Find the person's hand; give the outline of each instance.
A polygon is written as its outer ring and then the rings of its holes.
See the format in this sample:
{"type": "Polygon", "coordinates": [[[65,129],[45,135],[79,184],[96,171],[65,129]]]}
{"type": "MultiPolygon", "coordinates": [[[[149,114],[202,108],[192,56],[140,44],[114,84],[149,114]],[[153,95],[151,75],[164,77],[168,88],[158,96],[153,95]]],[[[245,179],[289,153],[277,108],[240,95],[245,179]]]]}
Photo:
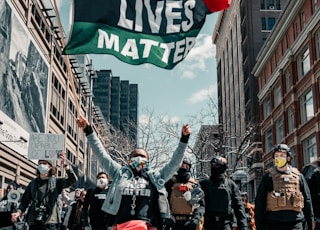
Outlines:
{"type": "Polygon", "coordinates": [[[77,120],[78,127],[84,130],[89,124],[87,120],[82,116],[80,116],[77,120]]]}
{"type": "Polygon", "coordinates": [[[13,222],[17,222],[17,220],[20,215],[20,213],[18,212],[14,212],[16,213],[11,213],[11,221],[13,222]]]}
{"type": "Polygon", "coordinates": [[[85,226],[84,229],[85,230],[90,230],[90,227],[89,226],[85,226]]]}
{"type": "Polygon", "coordinates": [[[190,230],[195,230],[199,224],[199,220],[194,218],[195,219],[190,220],[186,222],[185,223],[184,225],[185,229],[190,230]]]}
{"type": "Polygon", "coordinates": [[[61,160],[61,166],[64,166],[66,162],[66,154],[63,150],[62,152],[60,152],[59,156],[61,160]]]}
{"type": "Polygon", "coordinates": [[[162,228],[168,229],[173,226],[174,226],[176,222],[174,217],[172,215],[170,218],[166,218],[162,219],[162,228]]]}
{"type": "Polygon", "coordinates": [[[182,134],[186,136],[191,134],[191,129],[189,125],[190,124],[184,124],[182,128],[182,134]]]}

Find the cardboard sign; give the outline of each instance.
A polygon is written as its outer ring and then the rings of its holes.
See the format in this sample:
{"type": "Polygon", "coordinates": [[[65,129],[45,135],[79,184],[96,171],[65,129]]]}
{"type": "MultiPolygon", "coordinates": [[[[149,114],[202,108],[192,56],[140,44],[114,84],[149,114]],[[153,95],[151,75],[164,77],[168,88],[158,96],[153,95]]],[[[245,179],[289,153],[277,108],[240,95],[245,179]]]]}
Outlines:
{"type": "Polygon", "coordinates": [[[50,159],[54,160],[59,159],[59,152],[64,151],[65,145],[65,139],[64,135],[55,134],[33,133],[31,133],[29,139],[28,154],[28,158],[31,159],[50,159]]]}

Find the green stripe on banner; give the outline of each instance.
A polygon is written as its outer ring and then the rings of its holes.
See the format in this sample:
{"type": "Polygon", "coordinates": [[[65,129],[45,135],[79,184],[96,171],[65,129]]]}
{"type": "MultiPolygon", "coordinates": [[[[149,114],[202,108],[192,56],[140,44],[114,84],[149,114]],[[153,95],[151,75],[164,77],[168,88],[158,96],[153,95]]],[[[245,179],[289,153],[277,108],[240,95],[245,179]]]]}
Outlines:
{"type": "Polygon", "coordinates": [[[115,56],[120,60],[132,64],[137,65],[145,63],[150,63],[162,68],[171,69],[177,64],[185,58],[195,43],[195,41],[200,29],[196,29],[183,33],[172,34],[164,36],[160,36],[147,34],[138,33],[121,29],[104,24],[100,24],[84,22],[74,22],[71,37],[63,52],[65,54],[71,55],[76,54],[110,54],[115,56]]]}

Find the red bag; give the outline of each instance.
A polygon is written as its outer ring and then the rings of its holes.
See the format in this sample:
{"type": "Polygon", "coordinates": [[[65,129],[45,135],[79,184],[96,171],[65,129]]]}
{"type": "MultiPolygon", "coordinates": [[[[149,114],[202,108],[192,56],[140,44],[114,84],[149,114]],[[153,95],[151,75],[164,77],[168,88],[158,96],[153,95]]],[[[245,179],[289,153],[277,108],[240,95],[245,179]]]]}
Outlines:
{"type": "Polygon", "coordinates": [[[112,230],[157,230],[157,228],[150,225],[144,221],[142,220],[130,220],[132,221],[128,221],[121,224],[114,225],[112,228],[112,230]]]}

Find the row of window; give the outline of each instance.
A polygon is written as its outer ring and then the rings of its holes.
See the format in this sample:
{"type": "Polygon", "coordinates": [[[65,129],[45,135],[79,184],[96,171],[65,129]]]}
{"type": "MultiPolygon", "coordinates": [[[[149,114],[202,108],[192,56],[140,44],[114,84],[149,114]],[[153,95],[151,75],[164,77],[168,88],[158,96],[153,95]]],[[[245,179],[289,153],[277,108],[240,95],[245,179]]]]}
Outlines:
{"type": "MultiPolygon", "coordinates": [[[[314,117],[315,111],[315,106],[314,108],[315,103],[314,96],[311,88],[301,95],[298,101],[299,101],[300,109],[299,108],[300,114],[300,123],[303,124],[305,123],[314,117]]],[[[294,108],[292,104],[291,106],[290,106],[286,109],[287,111],[287,117],[288,125],[287,123],[288,130],[288,134],[289,134],[294,131],[294,127],[298,127],[299,124],[294,123],[295,119],[294,114],[295,109],[299,109],[298,108],[294,108]]],[[[271,101],[269,96],[264,103],[264,107],[265,117],[269,114],[271,114],[271,101]]],[[[281,100],[280,88],[279,86],[279,90],[275,92],[274,96],[275,106],[277,106],[276,101],[279,105],[281,100]]],[[[283,130],[278,132],[282,134],[280,138],[275,138],[277,139],[277,143],[280,143],[283,137],[283,130]]],[[[271,145],[266,148],[267,150],[271,150],[272,146],[272,142],[271,145]]],[[[278,129],[281,125],[276,125],[278,129]]],[[[320,86],[319,88],[319,94],[320,92],[320,86]]],[[[282,124],[281,127],[282,128],[282,124]]]]}
{"type": "MultiPolygon", "coordinates": [[[[273,89],[273,108],[276,108],[281,102],[283,95],[287,94],[295,83],[295,80],[291,73],[289,66],[284,72],[284,83],[283,90],[281,90],[281,86],[280,82],[276,83],[273,89]]],[[[302,80],[308,73],[311,69],[312,66],[311,61],[309,45],[308,47],[307,45],[297,57],[297,63],[296,61],[297,69],[297,77],[296,81],[302,80]]],[[[270,97],[267,97],[263,103],[263,116],[265,120],[271,113],[272,108],[271,101],[270,97]]],[[[315,35],[315,46],[316,48],[314,57],[315,61],[320,59],[320,29],[318,29],[315,35]]],[[[311,101],[312,95],[311,91],[306,97],[305,101],[311,101]]],[[[302,120],[305,121],[307,120],[302,120]]]]}

